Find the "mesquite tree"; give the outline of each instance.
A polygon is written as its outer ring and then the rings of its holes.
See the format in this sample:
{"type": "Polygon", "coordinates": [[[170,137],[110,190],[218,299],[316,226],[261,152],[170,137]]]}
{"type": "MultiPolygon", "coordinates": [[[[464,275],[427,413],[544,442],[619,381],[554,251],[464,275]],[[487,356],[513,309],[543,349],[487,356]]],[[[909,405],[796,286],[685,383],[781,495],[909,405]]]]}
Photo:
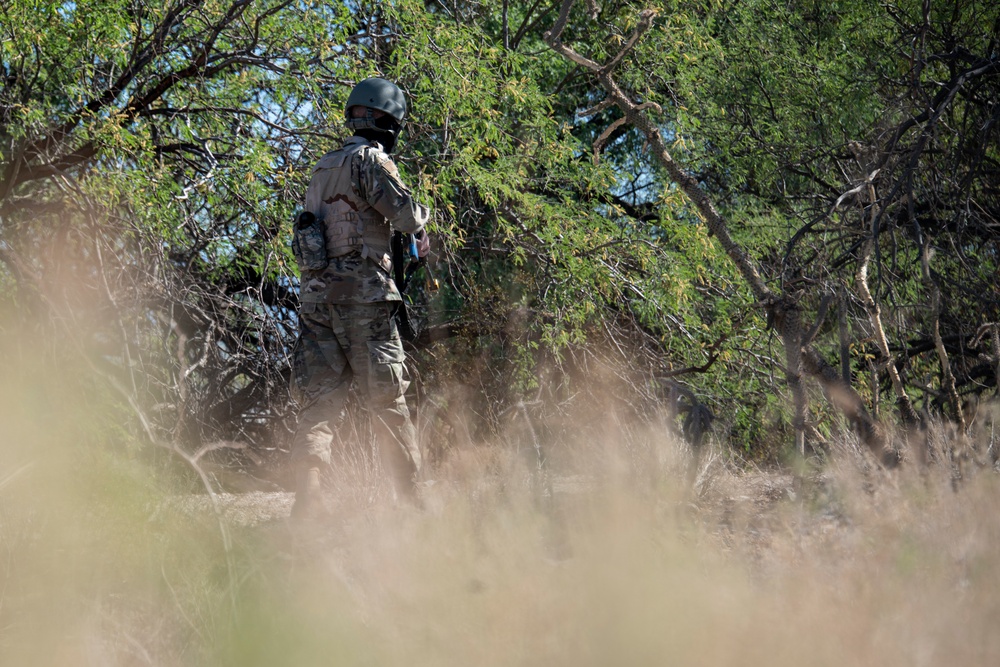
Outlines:
{"type": "MultiPolygon", "coordinates": [[[[696,14],[687,3],[665,3],[632,16],[636,26],[617,40],[582,39],[589,56],[565,37],[575,2],[566,0],[546,39],[553,49],[589,72],[606,97],[591,112],[614,106],[621,115],[606,132],[628,123],[648,140],[649,154],[688,197],[704,223],[735,266],[784,345],[786,375],[795,406],[794,422],[799,449],[805,450],[807,401],[801,382],[802,371],[818,380],[829,400],[856,423],[864,441],[886,461],[895,460],[863,400],[853,386],[850,332],[839,326],[843,371],[837,374],[817,341],[833,297],[838,297],[842,321],[860,310],[868,321],[856,326],[874,348],[874,371],[889,378],[903,423],[915,425],[919,418],[908,394],[907,367],[938,368],[936,380],[920,379],[925,415],[945,405],[963,430],[967,426],[957,386],[977,395],[997,378],[982,380],[999,361],[985,334],[995,330],[998,310],[996,215],[997,89],[1000,65],[996,58],[1000,14],[982,2],[937,7],[931,1],[881,9],[846,3],[826,10],[748,2],[696,14]],[[760,244],[730,231],[745,224],[746,213],[764,208],[789,228],[782,256],[753,258],[746,249],[760,244]],[[673,159],[664,134],[704,146],[690,153],[698,175],[673,159]],[[705,57],[716,62],[696,69],[707,76],[689,88],[691,63],[705,57]],[[892,304],[896,326],[887,334],[885,300],[892,304]],[[877,290],[870,289],[870,266],[877,264],[877,290]],[[809,305],[816,309],[813,323],[802,319],[809,305]],[[715,198],[727,202],[728,215],[720,214],[715,198]],[[698,128],[707,119],[712,129],[699,136],[698,128]]],[[[628,25],[629,9],[588,3],[589,20],[604,24],[617,10],[628,25]]]]}
{"type": "Polygon", "coordinates": [[[178,0],[171,2],[4,3],[0,9],[0,278],[5,317],[25,321],[74,350],[130,409],[141,432],[161,442],[270,444],[293,424],[287,393],[287,352],[294,339],[297,275],[287,247],[290,223],[315,159],[343,139],[342,104],[354,81],[377,73],[399,82],[411,100],[411,116],[397,159],[405,178],[435,210],[433,266],[443,288],[413,293],[424,332],[411,356],[422,392],[458,379],[472,388],[478,416],[488,428],[527,396],[562,404],[596,397],[598,388],[584,379],[596,360],[615,369],[621,404],[642,420],[664,401],[685,406],[691,427],[714,412],[719,437],[757,457],[788,445],[819,448],[845,413],[873,449],[887,456],[878,418],[892,402],[906,424],[939,415],[970,425],[970,399],[996,393],[1000,366],[997,224],[998,9],[987,2],[799,3],[682,1],[521,3],[437,2],[352,3],[178,0]]]}

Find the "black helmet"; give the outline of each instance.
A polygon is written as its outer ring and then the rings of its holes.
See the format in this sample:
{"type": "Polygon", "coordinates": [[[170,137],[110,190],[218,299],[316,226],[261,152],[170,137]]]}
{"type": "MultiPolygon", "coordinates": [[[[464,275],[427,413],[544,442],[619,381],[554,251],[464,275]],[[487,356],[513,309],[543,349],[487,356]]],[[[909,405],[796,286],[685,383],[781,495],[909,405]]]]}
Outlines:
{"type": "Polygon", "coordinates": [[[377,126],[371,114],[358,118],[352,118],[350,112],[352,106],[361,106],[382,111],[394,119],[397,126],[401,125],[406,114],[406,101],[403,92],[393,83],[385,79],[372,77],[364,80],[356,85],[350,94],[345,106],[346,125],[353,130],[368,129],[374,129],[384,131],[389,128],[377,126]]]}

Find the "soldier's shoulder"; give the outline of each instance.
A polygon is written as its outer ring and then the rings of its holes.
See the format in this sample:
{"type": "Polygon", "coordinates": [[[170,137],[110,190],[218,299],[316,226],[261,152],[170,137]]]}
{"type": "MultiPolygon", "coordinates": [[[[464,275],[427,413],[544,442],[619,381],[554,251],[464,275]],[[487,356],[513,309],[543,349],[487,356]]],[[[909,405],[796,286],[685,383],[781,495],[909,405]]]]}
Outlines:
{"type": "Polygon", "coordinates": [[[322,156],[314,167],[313,172],[324,169],[330,169],[342,166],[348,157],[348,153],[342,148],[340,148],[329,152],[322,156]]]}
{"type": "Polygon", "coordinates": [[[347,160],[364,149],[367,144],[366,142],[358,142],[352,137],[342,146],[327,153],[321,157],[314,168],[314,171],[322,169],[328,169],[342,166],[347,160]]]}
{"type": "Polygon", "coordinates": [[[399,172],[397,167],[391,156],[383,150],[381,146],[376,142],[371,142],[362,154],[362,169],[370,173],[376,174],[380,171],[384,172],[397,180],[399,177],[399,172]]]}
{"type": "Polygon", "coordinates": [[[388,165],[393,163],[391,157],[386,153],[381,145],[377,142],[366,142],[360,149],[360,153],[362,160],[367,164],[374,165],[388,165]]]}

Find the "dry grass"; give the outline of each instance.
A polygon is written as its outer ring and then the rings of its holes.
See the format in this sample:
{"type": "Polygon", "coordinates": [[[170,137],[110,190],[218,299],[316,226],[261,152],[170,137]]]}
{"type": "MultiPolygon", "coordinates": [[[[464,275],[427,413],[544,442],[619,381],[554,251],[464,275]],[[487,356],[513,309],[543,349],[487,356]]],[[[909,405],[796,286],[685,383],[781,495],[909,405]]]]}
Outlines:
{"type": "MultiPolygon", "coordinates": [[[[0,386],[0,399],[15,408],[0,425],[0,665],[397,665],[741,665],[1000,665],[1000,634],[994,630],[1000,607],[1000,477],[988,466],[967,465],[956,491],[950,464],[881,472],[846,439],[824,467],[806,474],[742,469],[709,450],[692,469],[688,452],[660,431],[645,433],[563,433],[552,457],[552,485],[537,481],[532,446],[506,443],[456,449],[442,461],[424,512],[392,507],[376,489],[370,459],[346,457],[331,483],[332,516],[317,526],[293,528],[281,520],[251,527],[227,526],[228,549],[214,517],[164,509],[164,491],[142,465],[71,439],[107,428],[87,422],[91,407],[74,405],[72,395],[43,396],[63,407],[55,416],[35,404],[30,383],[0,386]]],[[[982,411],[976,453],[997,445],[992,415],[982,411]]]]}

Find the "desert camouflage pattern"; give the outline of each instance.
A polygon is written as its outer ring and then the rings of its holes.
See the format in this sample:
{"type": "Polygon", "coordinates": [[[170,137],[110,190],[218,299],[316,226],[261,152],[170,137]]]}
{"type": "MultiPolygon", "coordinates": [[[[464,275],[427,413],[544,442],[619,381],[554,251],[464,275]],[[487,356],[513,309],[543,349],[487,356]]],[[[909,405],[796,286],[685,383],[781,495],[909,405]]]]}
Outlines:
{"type": "Polygon", "coordinates": [[[304,206],[323,222],[326,267],[314,271],[300,265],[302,274],[300,298],[300,335],[294,354],[294,395],[300,406],[300,424],[293,442],[293,458],[301,469],[321,463],[330,464],[332,443],[345,411],[351,384],[355,381],[372,423],[383,464],[391,476],[395,492],[413,497],[422,460],[404,396],[407,385],[404,352],[393,313],[401,298],[392,278],[390,239],[393,228],[408,233],[420,232],[428,220],[428,209],[416,203],[401,179],[394,163],[378,144],[353,136],[342,148],[327,154],[316,164],[304,206]]]}
{"type": "Polygon", "coordinates": [[[302,273],[300,300],[305,303],[370,303],[402,300],[391,278],[390,236],[393,229],[407,233],[420,232],[428,220],[428,209],[415,201],[410,191],[401,181],[396,165],[378,144],[359,137],[352,137],[339,149],[323,156],[316,166],[306,196],[305,207],[325,223],[326,251],[330,261],[324,269],[314,270],[299,266],[302,273]]]}
{"type": "Polygon", "coordinates": [[[300,315],[301,334],[294,353],[294,376],[293,395],[300,406],[300,426],[293,441],[292,452],[298,466],[307,466],[317,461],[330,465],[331,446],[337,427],[344,417],[352,379],[356,381],[361,395],[365,397],[383,464],[391,476],[397,492],[410,494],[421,465],[421,457],[404,395],[408,385],[402,345],[392,313],[395,304],[384,302],[367,304],[325,304],[303,303],[300,315]]]}

